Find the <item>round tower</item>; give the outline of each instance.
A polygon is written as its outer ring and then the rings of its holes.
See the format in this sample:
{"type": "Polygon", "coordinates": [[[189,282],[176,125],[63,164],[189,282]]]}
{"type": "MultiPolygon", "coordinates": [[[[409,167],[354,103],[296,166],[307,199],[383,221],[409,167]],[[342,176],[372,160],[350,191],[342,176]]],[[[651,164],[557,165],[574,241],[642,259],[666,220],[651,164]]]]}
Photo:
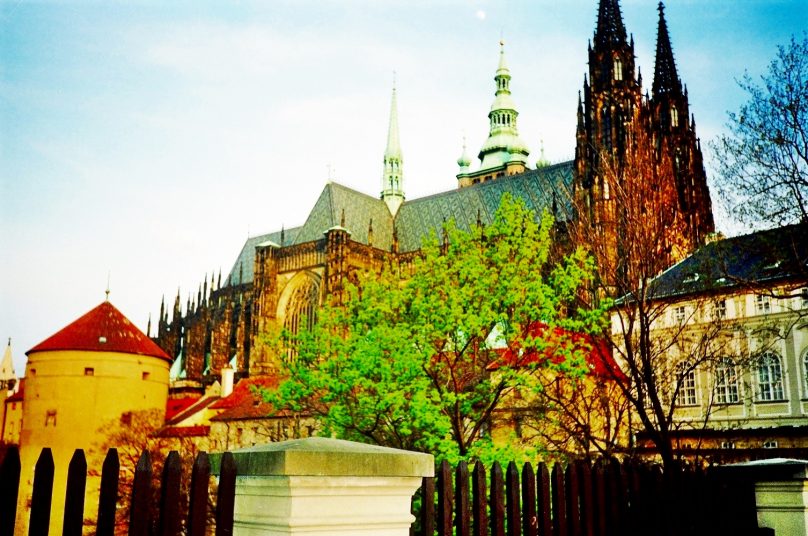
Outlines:
{"type": "MultiPolygon", "coordinates": [[[[96,458],[109,430],[126,428],[135,412],[151,411],[160,422],[164,417],[168,391],[170,358],[107,300],[78,319],[28,351],[23,404],[23,420],[20,438],[21,458],[23,470],[20,494],[21,504],[26,504],[31,492],[32,470],[43,448],[50,447],[54,458],[55,474],[50,530],[52,534],[61,533],[67,468],[75,449],[84,449],[91,469],[96,469],[96,458]]],[[[84,517],[91,517],[97,507],[98,482],[88,478],[84,517]]]]}

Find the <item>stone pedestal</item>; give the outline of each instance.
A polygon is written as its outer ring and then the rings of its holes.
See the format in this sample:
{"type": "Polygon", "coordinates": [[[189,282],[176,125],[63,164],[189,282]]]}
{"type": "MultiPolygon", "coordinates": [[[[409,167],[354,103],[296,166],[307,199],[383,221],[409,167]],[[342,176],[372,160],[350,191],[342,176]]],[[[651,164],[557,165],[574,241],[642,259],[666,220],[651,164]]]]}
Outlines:
{"type": "Polygon", "coordinates": [[[808,535],[808,460],[778,459],[770,459],[731,465],[727,467],[742,474],[755,482],[755,498],[759,527],[772,528],[777,536],[808,535]]]}
{"type": "Polygon", "coordinates": [[[411,498],[420,486],[422,477],[433,476],[434,463],[431,455],[398,450],[326,438],[308,438],[258,446],[233,452],[238,470],[236,485],[234,535],[342,535],[355,534],[387,536],[407,536],[414,518],[410,512],[411,498]]]}

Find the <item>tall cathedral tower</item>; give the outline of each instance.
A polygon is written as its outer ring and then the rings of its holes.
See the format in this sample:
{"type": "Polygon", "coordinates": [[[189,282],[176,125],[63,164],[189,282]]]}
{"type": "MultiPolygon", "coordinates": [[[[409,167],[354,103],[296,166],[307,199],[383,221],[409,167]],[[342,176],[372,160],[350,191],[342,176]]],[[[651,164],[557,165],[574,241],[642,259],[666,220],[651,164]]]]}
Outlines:
{"type": "Polygon", "coordinates": [[[619,161],[627,146],[627,129],[641,103],[641,79],[635,78],[634,46],[633,37],[629,43],[618,0],[600,0],[594,43],[589,44],[589,75],[584,77],[583,102],[579,93],[575,158],[576,194],[594,221],[600,221],[596,208],[608,194],[608,187],[597,172],[600,152],[612,153],[619,161]]]}
{"type": "Polygon", "coordinates": [[[687,90],[679,79],[664,13],[664,6],[661,1],[658,6],[659,16],[654,77],[651,96],[643,110],[651,132],[655,134],[658,150],[667,151],[674,168],[679,207],[689,234],[686,240],[695,246],[703,244],[707,236],[715,230],[710,198],[699,140],[695,131],[695,118],[690,114],[687,90]]]}
{"type": "MultiPolygon", "coordinates": [[[[675,191],[676,200],[664,201],[665,206],[673,206],[675,220],[684,222],[682,231],[674,231],[686,236],[669,236],[670,242],[682,245],[672,259],[688,253],[705,242],[707,235],[714,230],[710,199],[699,141],[695,133],[695,123],[690,115],[687,94],[677,73],[662,3],[659,4],[659,19],[655,70],[651,97],[642,97],[642,75],[635,72],[634,39],[627,36],[618,0],[600,0],[594,38],[589,47],[589,74],[584,80],[583,96],[579,95],[577,118],[574,189],[577,208],[590,223],[608,233],[613,225],[614,204],[601,159],[610,158],[618,177],[622,176],[629,153],[636,148],[635,140],[639,132],[654,144],[656,166],[674,165],[673,173],[656,172],[646,180],[676,180],[675,188],[667,183],[653,185],[660,191],[675,191]]],[[[649,207],[650,211],[659,211],[661,207],[649,207]]]]}

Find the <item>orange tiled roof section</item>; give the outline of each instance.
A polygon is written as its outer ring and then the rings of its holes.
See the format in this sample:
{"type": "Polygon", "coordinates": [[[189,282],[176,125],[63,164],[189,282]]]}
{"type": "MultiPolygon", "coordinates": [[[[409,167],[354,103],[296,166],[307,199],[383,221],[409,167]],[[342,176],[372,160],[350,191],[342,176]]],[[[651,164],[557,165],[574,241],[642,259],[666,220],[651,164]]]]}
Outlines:
{"type": "Polygon", "coordinates": [[[115,352],[156,357],[171,361],[170,357],[111,304],[105,301],[84,315],[28,351],[26,355],[43,351],[73,350],[115,352]]]}
{"type": "MultiPolygon", "coordinates": [[[[519,356],[513,349],[507,348],[502,351],[501,362],[510,366],[516,366],[534,363],[540,360],[549,359],[558,364],[563,359],[559,352],[554,352],[553,347],[571,351],[575,346],[581,345],[589,348],[586,360],[592,374],[598,377],[603,378],[620,380],[626,377],[612,356],[609,346],[605,341],[596,339],[590,335],[571,332],[558,327],[550,328],[546,323],[536,322],[530,327],[530,335],[537,338],[542,336],[549,343],[549,347],[544,350],[540,356],[535,352],[529,352],[519,356]],[[547,337],[547,329],[552,329],[551,333],[547,337]]],[[[494,364],[490,368],[495,369],[499,366],[494,364]]]]}
{"type": "Polygon", "coordinates": [[[188,397],[176,398],[168,398],[166,406],[166,415],[165,420],[168,421],[182,412],[196,402],[201,396],[186,396],[188,397]]]}
{"type": "Polygon", "coordinates": [[[211,419],[216,421],[229,420],[239,420],[272,417],[284,417],[290,414],[286,411],[276,411],[272,405],[264,400],[260,391],[262,389],[271,389],[277,387],[279,383],[278,378],[273,376],[261,376],[263,377],[244,378],[239,381],[230,395],[217,401],[211,408],[225,410],[211,419]]]}

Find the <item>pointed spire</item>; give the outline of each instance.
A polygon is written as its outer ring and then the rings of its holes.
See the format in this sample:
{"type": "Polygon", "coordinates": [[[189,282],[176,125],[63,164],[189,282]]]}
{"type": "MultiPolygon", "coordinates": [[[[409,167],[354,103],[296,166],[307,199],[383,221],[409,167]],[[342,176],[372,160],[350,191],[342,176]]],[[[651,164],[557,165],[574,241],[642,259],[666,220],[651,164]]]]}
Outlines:
{"type": "Polygon", "coordinates": [[[387,144],[383,159],[384,166],[383,171],[381,197],[385,202],[394,217],[404,200],[403,179],[403,158],[400,145],[397,106],[397,97],[394,72],[394,78],[391,101],[388,135],[387,144]]]}
{"type": "Polygon", "coordinates": [[[627,39],[626,30],[622,19],[622,15],[619,4],[619,0],[600,0],[598,14],[596,30],[594,40],[594,47],[600,49],[610,49],[614,47],[624,45],[627,39]]]}
{"type": "Polygon", "coordinates": [[[371,217],[369,221],[368,232],[368,238],[367,242],[368,246],[372,246],[373,244],[373,220],[371,217]]]}
{"type": "Polygon", "coordinates": [[[166,315],[165,304],[165,295],[163,295],[161,301],[159,318],[159,322],[162,323],[164,320],[166,315]]]}
{"type": "Polygon", "coordinates": [[[151,336],[151,324],[152,322],[151,313],[149,313],[147,325],[146,336],[150,338],[151,336]]]}
{"type": "Polygon", "coordinates": [[[341,211],[340,224],[340,228],[341,226],[344,230],[345,228],[346,221],[345,216],[345,210],[343,207],[341,211]]]}
{"type": "MultiPolygon", "coordinates": [[[[5,349],[3,357],[0,363],[0,389],[13,390],[15,384],[17,379],[14,369],[12,356],[11,339],[9,336],[7,346],[5,349]]],[[[5,393],[0,392],[0,402],[1,404],[5,397],[5,393]]]]}
{"type": "Polygon", "coordinates": [[[281,247],[284,247],[285,245],[285,227],[282,223],[282,227],[280,235],[280,243],[281,247]]]}
{"type": "Polygon", "coordinates": [[[655,99],[664,94],[681,94],[682,90],[681,82],[678,76],[665,17],[664,16],[664,6],[661,1],[658,5],[659,17],[654,78],[652,88],[652,93],[655,99]]]}

